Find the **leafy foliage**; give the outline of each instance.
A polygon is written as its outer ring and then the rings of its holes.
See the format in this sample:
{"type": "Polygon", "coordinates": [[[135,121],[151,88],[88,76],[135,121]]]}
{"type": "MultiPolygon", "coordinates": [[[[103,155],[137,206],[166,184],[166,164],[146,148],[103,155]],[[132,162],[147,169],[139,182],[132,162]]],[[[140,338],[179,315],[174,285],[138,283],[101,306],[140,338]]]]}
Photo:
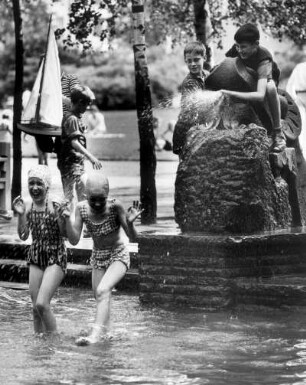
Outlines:
{"type": "MultiPolygon", "coordinates": [[[[246,22],[258,22],[265,31],[280,39],[286,36],[298,45],[303,45],[306,41],[306,35],[305,0],[228,0],[226,7],[224,0],[207,0],[211,11],[212,37],[222,46],[221,37],[225,33],[223,21],[232,20],[237,26],[246,22]]],[[[101,40],[108,39],[109,43],[115,37],[125,35],[131,26],[130,5],[129,0],[105,0],[101,1],[93,0],[75,0],[72,4],[68,29],[70,34],[66,39],[66,44],[73,44],[73,35],[85,51],[91,48],[90,35],[99,36],[101,40]]],[[[185,42],[195,37],[194,24],[194,0],[147,0],[146,5],[146,27],[149,43],[154,39],[155,45],[171,37],[173,45],[179,42],[185,42]]],[[[62,34],[65,30],[60,30],[58,34],[62,34]]]]}
{"type": "MultiPolygon", "coordinates": [[[[85,52],[92,48],[91,36],[99,36],[102,41],[106,39],[111,40],[113,37],[122,35],[130,25],[130,12],[128,8],[128,1],[124,0],[102,0],[104,1],[89,0],[85,1],[81,0],[75,0],[71,5],[71,10],[69,16],[69,24],[67,28],[68,32],[63,41],[68,46],[72,46],[77,45],[82,47],[85,52]]],[[[59,37],[65,33],[65,29],[56,30],[57,37],[59,37]]]]}
{"type": "Polygon", "coordinates": [[[275,37],[281,39],[286,36],[298,45],[300,46],[306,43],[306,29],[305,6],[305,0],[258,0],[254,1],[244,0],[229,0],[229,17],[233,19],[238,25],[247,22],[257,22],[262,25],[264,29],[271,33],[275,37]]]}
{"type": "MultiPolygon", "coordinates": [[[[117,41],[117,50],[102,54],[93,54],[89,57],[81,58],[76,58],[75,63],[72,61],[64,65],[66,72],[74,74],[79,78],[81,82],[89,86],[94,92],[96,99],[96,103],[102,110],[121,109],[133,109],[136,107],[135,86],[135,75],[133,51],[124,41],[117,41]]],[[[150,68],[150,78],[152,102],[154,106],[167,105],[178,92],[178,87],[182,80],[186,75],[187,68],[184,62],[182,48],[179,48],[168,54],[164,46],[154,46],[148,48],[147,53],[148,64],[150,68]]]]}

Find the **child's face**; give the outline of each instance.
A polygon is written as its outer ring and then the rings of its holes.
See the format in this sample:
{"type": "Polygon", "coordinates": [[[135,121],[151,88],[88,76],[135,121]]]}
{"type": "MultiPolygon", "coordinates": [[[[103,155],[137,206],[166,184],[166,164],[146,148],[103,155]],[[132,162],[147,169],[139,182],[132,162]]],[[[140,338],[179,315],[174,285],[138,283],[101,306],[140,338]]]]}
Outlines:
{"type": "Polygon", "coordinates": [[[87,194],[88,203],[92,210],[98,213],[100,212],[104,212],[106,206],[107,200],[107,196],[104,192],[100,192],[96,193],[92,192],[92,193],[87,194]]]}
{"type": "Polygon", "coordinates": [[[255,53],[257,53],[256,52],[258,48],[258,41],[257,41],[254,43],[246,42],[236,43],[236,48],[238,53],[242,60],[243,59],[247,59],[255,53]]]}
{"type": "Polygon", "coordinates": [[[204,57],[198,54],[194,53],[187,53],[185,56],[185,61],[189,70],[191,74],[196,75],[201,75],[203,70],[204,62],[205,61],[204,57]]]}
{"type": "Polygon", "coordinates": [[[46,186],[42,180],[38,178],[32,177],[33,178],[29,178],[28,185],[28,187],[30,195],[34,202],[38,203],[44,200],[46,196],[48,190],[46,186]]]}
{"type": "Polygon", "coordinates": [[[104,185],[98,181],[94,182],[91,182],[87,184],[86,194],[87,196],[88,203],[92,210],[98,213],[104,212],[107,203],[108,193],[108,186],[104,185]]]}
{"type": "Polygon", "coordinates": [[[84,114],[87,109],[92,103],[91,101],[87,100],[79,100],[76,105],[77,112],[81,114],[84,114]]]}

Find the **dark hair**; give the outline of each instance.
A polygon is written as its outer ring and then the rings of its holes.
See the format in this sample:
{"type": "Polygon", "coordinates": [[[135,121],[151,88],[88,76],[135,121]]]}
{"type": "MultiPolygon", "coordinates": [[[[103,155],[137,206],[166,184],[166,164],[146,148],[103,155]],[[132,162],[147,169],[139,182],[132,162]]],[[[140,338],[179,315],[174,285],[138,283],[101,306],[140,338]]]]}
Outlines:
{"type": "Polygon", "coordinates": [[[240,43],[245,42],[254,43],[260,39],[260,34],[258,29],[255,25],[248,23],[243,25],[237,30],[237,31],[234,36],[234,40],[238,43],[240,43]]]}
{"type": "Polygon", "coordinates": [[[193,41],[195,42],[190,42],[185,46],[184,53],[184,58],[185,58],[187,54],[194,54],[201,55],[205,60],[206,58],[206,49],[204,45],[201,42],[197,41],[193,41]]]}
{"type": "Polygon", "coordinates": [[[72,103],[76,103],[80,101],[91,102],[95,99],[95,97],[93,93],[90,89],[90,88],[86,86],[76,85],[72,91],[71,92],[71,101],[72,103]]]}

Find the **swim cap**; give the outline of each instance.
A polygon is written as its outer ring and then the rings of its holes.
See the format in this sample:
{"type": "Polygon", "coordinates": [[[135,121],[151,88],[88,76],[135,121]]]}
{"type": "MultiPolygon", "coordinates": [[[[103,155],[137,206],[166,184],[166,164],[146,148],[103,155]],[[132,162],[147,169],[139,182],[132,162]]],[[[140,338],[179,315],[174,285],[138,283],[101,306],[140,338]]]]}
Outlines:
{"type": "Polygon", "coordinates": [[[41,180],[42,180],[46,187],[50,187],[51,183],[51,173],[49,167],[45,165],[38,165],[36,166],[31,168],[28,173],[28,180],[31,178],[37,178],[41,180]]]}

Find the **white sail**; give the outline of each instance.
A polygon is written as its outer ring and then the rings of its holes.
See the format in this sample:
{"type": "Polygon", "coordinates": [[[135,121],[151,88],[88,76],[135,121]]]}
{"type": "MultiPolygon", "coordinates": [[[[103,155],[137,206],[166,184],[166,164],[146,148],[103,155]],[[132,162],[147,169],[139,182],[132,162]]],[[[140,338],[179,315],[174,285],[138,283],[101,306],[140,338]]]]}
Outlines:
{"type": "Polygon", "coordinates": [[[61,123],[63,115],[62,108],[61,72],[57,45],[54,33],[50,21],[46,54],[40,65],[38,73],[28,102],[23,112],[20,127],[23,131],[34,134],[53,135],[60,135],[61,131],[61,123]]]}
{"type": "Polygon", "coordinates": [[[30,96],[25,108],[22,114],[21,123],[22,124],[28,124],[35,123],[36,121],[36,113],[38,106],[37,107],[39,97],[39,93],[42,77],[42,73],[44,62],[44,58],[41,62],[37,76],[30,96]]]}

